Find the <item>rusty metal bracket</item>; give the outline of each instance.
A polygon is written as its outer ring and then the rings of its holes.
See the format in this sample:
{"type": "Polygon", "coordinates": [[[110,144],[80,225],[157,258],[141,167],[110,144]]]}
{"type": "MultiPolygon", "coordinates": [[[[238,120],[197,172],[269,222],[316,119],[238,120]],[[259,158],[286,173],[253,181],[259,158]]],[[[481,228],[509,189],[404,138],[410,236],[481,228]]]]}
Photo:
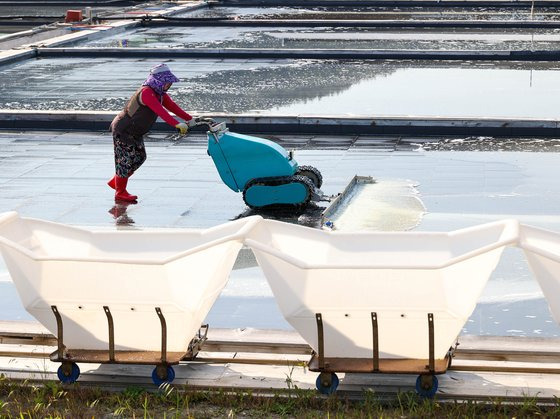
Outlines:
{"type": "Polygon", "coordinates": [[[51,308],[55,316],[57,325],[57,334],[58,356],[58,360],[62,360],[64,355],[63,332],[63,324],[61,316],[57,309],[56,305],[52,305],[51,308]]]}
{"type": "Polygon", "coordinates": [[[379,372],[379,348],[378,331],[378,327],[377,312],[371,312],[372,325],[373,345],[373,372],[379,372]]]}
{"type": "Polygon", "coordinates": [[[206,340],[207,339],[207,335],[209,328],[209,324],[202,324],[198,331],[198,339],[202,340],[206,340]]]}
{"type": "Polygon", "coordinates": [[[110,310],[108,306],[103,306],[103,308],[107,317],[108,324],[109,340],[109,358],[110,362],[114,362],[115,360],[114,329],[114,325],[112,316],[110,310]]]}
{"type": "Polygon", "coordinates": [[[162,332],[162,342],[161,357],[161,361],[164,365],[165,364],[167,363],[166,359],[167,351],[167,331],[166,322],[161,310],[159,307],[156,307],[155,310],[160,320],[162,332]]]}
{"type": "Polygon", "coordinates": [[[193,359],[197,356],[205,342],[207,341],[207,336],[209,325],[204,323],[199,329],[196,335],[192,339],[189,344],[188,348],[187,353],[183,358],[184,360],[193,359]]]}
{"type": "Polygon", "coordinates": [[[317,312],[315,316],[317,324],[318,342],[318,354],[319,370],[323,370],[325,366],[324,357],[324,336],[322,318],[322,314],[317,312]]]}
{"type": "Polygon", "coordinates": [[[429,341],[429,369],[430,373],[434,373],[435,372],[435,368],[434,345],[434,317],[433,313],[428,313],[428,319],[429,341]]]}

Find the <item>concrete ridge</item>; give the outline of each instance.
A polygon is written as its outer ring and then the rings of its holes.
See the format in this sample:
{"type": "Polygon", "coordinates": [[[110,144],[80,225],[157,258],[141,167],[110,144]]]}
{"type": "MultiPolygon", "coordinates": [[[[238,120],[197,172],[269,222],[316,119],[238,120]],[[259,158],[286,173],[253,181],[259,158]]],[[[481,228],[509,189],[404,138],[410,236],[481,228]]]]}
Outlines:
{"type": "MultiPolygon", "coordinates": [[[[436,0],[212,0],[208,2],[211,6],[230,7],[271,7],[275,6],[279,7],[288,6],[313,7],[345,6],[348,7],[388,7],[386,6],[401,7],[405,6],[412,7],[432,7],[436,8],[453,7],[493,7],[530,8],[533,2],[529,0],[444,0],[440,1],[436,0]]],[[[556,7],[560,5],[559,0],[535,0],[533,6],[542,7],[556,7]]]]}
{"type": "MultiPolygon", "coordinates": [[[[416,135],[469,135],[511,137],[539,137],[560,138],[560,120],[552,119],[522,118],[452,117],[416,116],[398,116],[376,115],[369,117],[358,116],[314,115],[275,115],[214,113],[203,115],[221,121],[225,121],[231,130],[247,133],[278,134],[362,135],[367,134],[416,135]]],[[[34,129],[108,131],[108,126],[118,111],[54,111],[0,110],[0,129],[34,129]]],[[[159,120],[154,127],[154,131],[168,131],[173,130],[165,123],[159,120]]]]}
{"type": "Polygon", "coordinates": [[[235,20],[231,18],[199,18],[195,17],[175,18],[155,18],[139,16],[128,19],[141,20],[142,25],[147,27],[156,26],[172,27],[177,26],[199,26],[242,27],[346,27],[369,28],[489,28],[532,28],[555,29],[560,27],[560,22],[553,20],[544,21],[540,20],[459,20],[455,19],[437,20],[432,19],[412,20],[384,19],[375,20],[363,19],[257,19],[243,19],[235,20]]]}

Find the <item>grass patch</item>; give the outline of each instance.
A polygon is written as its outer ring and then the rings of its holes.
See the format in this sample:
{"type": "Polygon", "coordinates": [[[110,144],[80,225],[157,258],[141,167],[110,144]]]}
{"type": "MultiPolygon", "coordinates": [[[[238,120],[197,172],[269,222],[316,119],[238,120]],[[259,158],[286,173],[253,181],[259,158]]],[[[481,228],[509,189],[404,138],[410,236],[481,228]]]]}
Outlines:
{"type": "Polygon", "coordinates": [[[87,386],[82,387],[79,383],[64,387],[57,382],[42,382],[38,384],[26,381],[22,382],[0,377],[0,418],[104,418],[108,417],[141,418],[232,418],[240,417],[273,418],[295,417],[310,418],[472,418],[483,417],[487,418],[560,417],[560,403],[558,399],[553,405],[539,405],[536,398],[527,397],[522,402],[513,404],[495,400],[491,402],[458,402],[420,399],[413,393],[401,393],[391,400],[382,400],[372,391],[365,391],[361,400],[351,400],[336,394],[328,398],[318,397],[314,390],[304,390],[292,385],[287,390],[264,394],[238,390],[202,390],[179,386],[164,385],[154,391],[132,386],[120,392],[113,392],[87,386]]]}

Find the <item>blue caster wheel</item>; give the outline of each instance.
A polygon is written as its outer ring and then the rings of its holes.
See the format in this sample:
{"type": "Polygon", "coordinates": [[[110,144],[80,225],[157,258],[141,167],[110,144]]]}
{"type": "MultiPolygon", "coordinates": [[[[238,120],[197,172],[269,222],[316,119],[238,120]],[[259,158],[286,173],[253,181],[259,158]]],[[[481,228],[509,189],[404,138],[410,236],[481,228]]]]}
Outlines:
{"type": "Polygon", "coordinates": [[[152,375],[152,380],[154,384],[158,386],[158,387],[164,383],[171,383],[175,377],[175,373],[173,368],[169,365],[159,365],[154,368],[152,375]]]}
{"type": "Polygon", "coordinates": [[[57,371],[57,375],[61,383],[66,384],[70,384],[76,382],[80,374],[80,370],[77,364],[73,362],[63,362],[57,371]]]}
{"type": "Polygon", "coordinates": [[[438,378],[434,375],[419,375],[416,381],[416,391],[418,395],[424,398],[433,398],[437,392],[438,386],[438,378]]]}
{"type": "Polygon", "coordinates": [[[318,390],[321,394],[329,395],[335,392],[338,386],[339,382],[338,376],[334,373],[329,373],[323,372],[319,374],[316,380],[316,386],[318,390]]]}

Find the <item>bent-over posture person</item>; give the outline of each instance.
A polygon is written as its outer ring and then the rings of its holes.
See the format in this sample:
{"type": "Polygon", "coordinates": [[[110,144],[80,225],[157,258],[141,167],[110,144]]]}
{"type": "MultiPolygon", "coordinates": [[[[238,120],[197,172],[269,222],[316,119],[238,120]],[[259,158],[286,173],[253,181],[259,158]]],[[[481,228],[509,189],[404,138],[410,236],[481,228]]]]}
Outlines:
{"type": "Polygon", "coordinates": [[[149,76],[132,96],[123,110],[113,120],[110,127],[113,135],[115,167],[115,175],[107,184],[115,190],[115,200],[120,200],[128,202],[136,202],[137,196],[128,193],[127,188],[128,179],[146,160],[146,152],[143,137],[151,128],[156,121],[158,116],[167,123],[177,129],[182,135],[186,134],[189,128],[195,125],[195,119],[176,104],[167,93],[172,84],[180,81],[165,64],[159,64],[151,69],[149,76]],[[170,114],[168,110],[187,122],[179,122],[170,114]]]}

